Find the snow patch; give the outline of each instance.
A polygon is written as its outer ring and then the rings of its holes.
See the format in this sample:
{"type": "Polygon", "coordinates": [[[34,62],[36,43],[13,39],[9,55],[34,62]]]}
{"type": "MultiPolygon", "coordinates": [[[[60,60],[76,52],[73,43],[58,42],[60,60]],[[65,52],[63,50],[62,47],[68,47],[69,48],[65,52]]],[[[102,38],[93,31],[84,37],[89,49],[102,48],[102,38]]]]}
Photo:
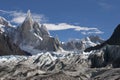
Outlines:
{"type": "Polygon", "coordinates": [[[0,25],[0,33],[6,32],[5,31],[5,26],[1,24],[0,25]]]}
{"type": "Polygon", "coordinates": [[[35,33],[33,34],[37,37],[42,41],[44,39],[35,33]]]}

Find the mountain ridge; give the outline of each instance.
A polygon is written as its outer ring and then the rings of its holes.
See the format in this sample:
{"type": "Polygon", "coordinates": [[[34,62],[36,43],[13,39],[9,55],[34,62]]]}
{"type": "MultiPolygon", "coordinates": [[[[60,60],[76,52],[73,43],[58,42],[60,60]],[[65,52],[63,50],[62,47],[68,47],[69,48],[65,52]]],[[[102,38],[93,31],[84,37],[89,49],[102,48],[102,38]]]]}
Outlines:
{"type": "MultiPolygon", "coordinates": [[[[32,50],[33,49],[34,49],[40,52],[43,50],[44,51],[56,51],[61,49],[60,47],[59,40],[58,40],[55,38],[50,36],[50,34],[46,27],[47,26],[45,26],[42,24],[40,24],[32,19],[32,16],[30,10],[28,10],[27,15],[25,19],[22,24],[17,27],[14,28],[7,20],[1,17],[0,18],[0,22],[1,26],[0,30],[7,35],[10,39],[12,43],[13,43],[19,47],[20,47],[21,50],[28,52],[31,54],[32,54],[29,49],[27,49],[27,47],[30,48],[27,46],[30,46],[32,50]],[[3,28],[2,26],[3,24],[3,28]]],[[[37,54],[36,52],[35,54],[37,54]]]]}
{"type": "Polygon", "coordinates": [[[118,25],[117,26],[114,30],[114,31],[109,39],[100,44],[96,45],[97,46],[87,48],[85,51],[86,52],[88,52],[92,50],[96,50],[100,49],[106,45],[108,44],[109,45],[120,45],[120,36],[119,38],[120,30],[120,24],[118,25]]]}

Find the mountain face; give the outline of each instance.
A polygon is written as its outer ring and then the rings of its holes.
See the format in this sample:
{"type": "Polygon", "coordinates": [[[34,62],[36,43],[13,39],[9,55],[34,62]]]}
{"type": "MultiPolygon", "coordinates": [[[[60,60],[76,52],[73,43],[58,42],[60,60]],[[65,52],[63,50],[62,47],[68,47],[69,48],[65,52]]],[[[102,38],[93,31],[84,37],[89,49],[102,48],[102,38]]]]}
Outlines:
{"type": "Polygon", "coordinates": [[[57,51],[59,48],[60,47],[59,42],[58,40],[52,37],[50,37],[50,34],[45,26],[38,23],[33,20],[31,15],[30,11],[28,11],[27,16],[23,23],[22,22],[21,26],[19,26],[16,33],[17,35],[16,34],[17,38],[15,39],[15,43],[19,45],[21,48],[26,46],[30,46],[34,48],[33,49],[41,50],[50,51],[57,51]]]}
{"type": "Polygon", "coordinates": [[[86,39],[76,40],[72,40],[63,44],[60,44],[59,40],[56,38],[51,37],[50,34],[47,29],[44,25],[37,22],[32,19],[32,16],[29,10],[27,13],[27,15],[25,19],[22,24],[17,27],[12,27],[12,25],[5,19],[1,17],[0,18],[1,31],[5,33],[9,38],[11,41],[11,43],[13,43],[19,47],[20,47],[20,49],[27,52],[32,54],[36,54],[42,51],[56,51],[61,50],[61,46],[64,50],[71,51],[82,51],[91,46],[94,46],[98,44],[103,42],[104,41],[97,36],[92,36],[84,38],[86,39]],[[3,25],[5,26],[2,26],[3,25]]]}
{"type": "Polygon", "coordinates": [[[0,17],[0,56],[3,55],[27,55],[27,53],[20,49],[19,46],[13,43],[11,38],[9,37],[8,32],[10,29],[11,28],[12,28],[9,22],[7,22],[4,18],[0,17]]]}
{"type": "Polygon", "coordinates": [[[21,38],[16,41],[18,42],[22,45],[31,45],[32,46],[39,45],[41,41],[42,41],[44,36],[49,37],[50,36],[48,31],[47,30],[45,26],[41,25],[34,21],[33,20],[30,12],[28,11],[26,19],[24,21],[21,26],[18,27],[18,33],[16,34],[19,34],[18,38],[21,38]]]}
{"type": "Polygon", "coordinates": [[[101,44],[97,45],[93,47],[90,47],[85,50],[85,52],[88,52],[92,50],[96,50],[101,48],[108,44],[111,45],[120,45],[120,36],[119,38],[120,30],[120,23],[115,29],[113,33],[110,38],[101,44]]]}
{"type": "Polygon", "coordinates": [[[103,42],[105,41],[100,38],[101,37],[95,36],[90,36],[88,37],[87,37],[83,39],[78,39],[72,40],[62,44],[63,49],[73,51],[71,50],[76,50],[74,51],[79,50],[77,51],[82,50],[82,51],[89,47],[94,46],[103,42]]]}
{"type": "MultiPolygon", "coordinates": [[[[13,44],[17,46],[22,50],[32,54],[37,54],[38,53],[42,51],[56,51],[60,49],[60,45],[59,40],[50,36],[50,34],[47,29],[44,25],[40,24],[32,19],[32,17],[30,11],[28,11],[27,15],[24,21],[20,26],[16,27],[12,27],[12,25],[5,19],[1,17],[0,18],[0,27],[1,37],[2,35],[1,40],[2,38],[4,42],[3,43],[0,44],[2,44],[8,41],[6,41],[8,39],[11,40],[7,42],[11,42],[9,44],[11,43],[11,45],[13,44]],[[6,35],[8,38],[5,37],[5,42],[3,38],[3,36],[5,36],[6,35]],[[35,52],[32,53],[31,50],[35,52]]],[[[16,50],[16,48],[14,49],[13,47],[13,50],[16,50]]],[[[8,53],[6,54],[9,54],[9,50],[8,53]]],[[[8,45],[8,43],[5,44],[8,45]]],[[[4,49],[6,49],[5,46],[4,49]]]]}
{"type": "Polygon", "coordinates": [[[0,56],[3,55],[27,55],[27,53],[26,53],[19,48],[19,46],[18,46],[13,43],[12,42],[9,38],[9,37],[4,34],[1,34],[0,32],[0,56]]]}
{"type": "Polygon", "coordinates": [[[113,33],[109,39],[102,43],[92,47],[87,47],[89,48],[85,49],[85,53],[86,52],[92,51],[92,54],[90,54],[89,59],[90,59],[92,64],[91,67],[104,67],[111,64],[111,66],[117,68],[115,67],[120,67],[120,45],[119,47],[120,43],[120,39],[119,35],[120,31],[120,23],[115,29],[113,33]]]}

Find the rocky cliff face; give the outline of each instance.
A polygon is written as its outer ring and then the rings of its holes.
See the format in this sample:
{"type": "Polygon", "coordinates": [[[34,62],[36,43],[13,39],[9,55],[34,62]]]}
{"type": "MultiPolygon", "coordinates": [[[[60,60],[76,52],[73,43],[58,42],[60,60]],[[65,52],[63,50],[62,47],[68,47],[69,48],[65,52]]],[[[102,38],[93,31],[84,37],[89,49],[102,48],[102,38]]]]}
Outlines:
{"type": "MultiPolygon", "coordinates": [[[[5,19],[1,17],[0,18],[0,31],[1,41],[0,45],[6,44],[5,45],[3,49],[2,46],[1,45],[1,50],[2,52],[5,51],[4,49],[9,49],[6,47],[14,45],[18,48],[12,47],[12,48],[14,51],[19,48],[19,49],[23,50],[32,54],[36,54],[42,51],[42,50],[45,51],[56,51],[60,49],[60,44],[58,40],[52,37],[50,37],[50,34],[47,29],[44,25],[40,24],[32,19],[32,17],[30,11],[28,11],[27,15],[24,21],[20,26],[16,27],[12,27],[12,25],[5,19]],[[32,53],[31,50],[35,52],[32,53]],[[5,40],[4,38],[5,36],[5,40]],[[7,40],[8,39],[10,40],[7,40]]],[[[11,54],[10,50],[8,50],[8,51],[3,54],[11,54]]],[[[12,53],[15,54],[15,53],[16,52],[12,53]]],[[[16,53],[17,54],[20,52],[16,53]]],[[[22,52],[21,54],[23,54],[22,52]]]]}
{"type": "Polygon", "coordinates": [[[91,67],[98,67],[96,68],[100,67],[104,67],[110,65],[112,66],[110,67],[116,67],[114,68],[118,67],[116,68],[120,67],[120,47],[117,45],[106,45],[105,47],[99,50],[94,50],[92,54],[90,54],[89,59],[90,60],[92,64],[91,63],[91,67]]]}
{"type": "Polygon", "coordinates": [[[24,51],[20,49],[18,45],[17,45],[12,42],[12,38],[11,40],[8,34],[8,30],[11,28],[12,28],[9,23],[10,22],[7,22],[4,18],[0,17],[0,56],[5,55],[27,55],[24,51]]]}
{"type": "Polygon", "coordinates": [[[93,47],[90,47],[85,50],[85,52],[88,52],[92,50],[96,50],[101,48],[108,44],[111,45],[120,45],[120,36],[119,38],[120,30],[120,23],[115,29],[113,33],[110,38],[101,44],[97,45],[93,47]]]}
{"type": "Polygon", "coordinates": [[[90,54],[89,59],[90,59],[92,63],[91,67],[104,67],[110,65],[113,67],[120,67],[119,63],[120,65],[120,46],[119,48],[120,43],[120,39],[119,35],[120,31],[120,25],[118,25],[115,29],[112,35],[109,39],[104,42],[93,47],[90,47],[85,50],[85,52],[92,51],[92,54],[90,54]]]}
{"type": "Polygon", "coordinates": [[[19,48],[19,46],[15,45],[10,39],[9,37],[4,34],[1,34],[0,32],[0,56],[5,55],[27,55],[27,53],[26,53],[19,48]]]}
{"type": "Polygon", "coordinates": [[[32,48],[42,51],[40,50],[49,51],[55,51],[59,50],[60,46],[59,41],[56,39],[52,37],[50,37],[50,35],[46,27],[45,26],[38,23],[33,20],[31,15],[30,11],[28,11],[26,19],[24,21],[21,26],[18,27],[16,34],[18,35],[16,35],[17,39],[16,37],[15,42],[17,44],[22,48],[23,46],[26,47],[24,46],[29,46],[34,47],[32,48]]]}

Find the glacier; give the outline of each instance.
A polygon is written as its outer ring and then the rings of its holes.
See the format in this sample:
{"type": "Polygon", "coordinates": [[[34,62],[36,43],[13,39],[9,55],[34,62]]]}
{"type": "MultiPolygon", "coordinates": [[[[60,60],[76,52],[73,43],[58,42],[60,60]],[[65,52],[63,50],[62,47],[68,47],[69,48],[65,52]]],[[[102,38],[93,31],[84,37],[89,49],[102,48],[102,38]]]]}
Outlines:
{"type": "Polygon", "coordinates": [[[111,45],[107,44],[103,47],[100,49],[96,50],[92,50],[89,52],[84,52],[85,49],[91,47],[95,47],[93,46],[99,45],[105,42],[105,41],[98,36],[93,35],[91,36],[86,37],[82,39],[74,39],[66,42],[62,42],[57,38],[52,37],[44,24],[41,24],[33,20],[31,15],[30,10],[29,10],[25,19],[23,23],[16,27],[10,24],[10,22],[5,19],[6,18],[0,17],[0,65],[0,79],[5,80],[39,80],[87,80],[91,80],[98,79],[103,80],[104,78],[107,80],[111,78],[112,80],[117,79],[119,79],[120,71],[119,66],[120,68],[120,46],[116,45],[111,45]]]}

